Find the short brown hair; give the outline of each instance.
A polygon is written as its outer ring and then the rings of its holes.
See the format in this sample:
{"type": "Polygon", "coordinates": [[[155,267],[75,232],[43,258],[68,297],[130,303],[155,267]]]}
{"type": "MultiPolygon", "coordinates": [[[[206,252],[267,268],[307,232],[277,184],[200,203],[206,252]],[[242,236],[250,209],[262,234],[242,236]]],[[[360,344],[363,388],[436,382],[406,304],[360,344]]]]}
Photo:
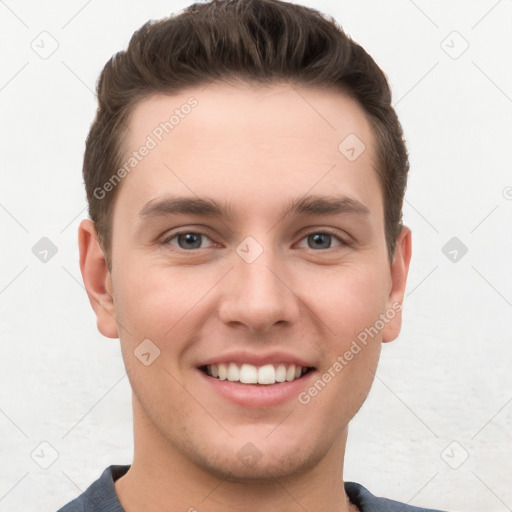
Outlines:
{"type": "Polygon", "coordinates": [[[111,270],[112,222],[113,205],[119,186],[102,195],[97,193],[123,163],[123,138],[126,134],[128,117],[139,101],[154,94],[174,94],[191,87],[216,82],[236,80],[264,84],[287,81],[301,85],[336,88],[351,95],[365,111],[377,141],[378,173],[383,191],[386,241],[390,262],[393,256],[396,240],[402,227],[402,209],[409,165],[402,129],[392,105],[390,88],[383,72],[363,48],[346,35],[336,21],[313,9],[278,0],[212,0],[205,3],[195,3],[180,13],[157,21],[151,20],[134,33],[126,50],[115,54],[105,65],[97,84],[98,108],[87,139],[83,167],[90,217],[95,224],[107,264],[111,270]]]}

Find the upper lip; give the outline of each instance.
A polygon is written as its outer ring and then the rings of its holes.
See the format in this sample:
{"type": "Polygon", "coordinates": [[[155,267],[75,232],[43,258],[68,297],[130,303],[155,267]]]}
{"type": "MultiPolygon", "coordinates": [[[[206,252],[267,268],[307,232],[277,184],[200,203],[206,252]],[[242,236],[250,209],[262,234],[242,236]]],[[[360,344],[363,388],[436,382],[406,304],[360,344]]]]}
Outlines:
{"type": "Polygon", "coordinates": [[[213,365],[217,365],[223,363],[251,364],[255,366],[262,366],[268,364],[294,364],[298,366],[309,367],[315,367],[312,363],[304,358],[284,352],[272,352],[259,354],[255,353],[240,351],[228,352],[206,359],[199,364],[198,367],[213,365]]]}

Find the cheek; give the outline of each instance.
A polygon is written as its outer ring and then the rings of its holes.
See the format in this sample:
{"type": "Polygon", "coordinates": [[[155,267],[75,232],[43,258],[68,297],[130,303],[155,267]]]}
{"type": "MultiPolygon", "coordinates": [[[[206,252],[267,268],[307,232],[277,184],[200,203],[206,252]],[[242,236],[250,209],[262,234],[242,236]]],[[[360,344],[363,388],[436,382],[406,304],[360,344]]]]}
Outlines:
{"type": "Polygon", "coordinates": [[[331,417],[333,421],[331,425],[334,430],[358,411],[367,396],[373,381],[381,349],[381,332],[375,330],[375,326],[385,308],[387,295],[387,282],[385,269],[376,265],[365,268],[357,267],[340,267],[315,279],[308,280],[311,285],[308,289],[308,305],[319,319],[326,335],[322,342],[326,355],[323,368],[319,368],[319,378],[306,392],[301,403],[311,403],[310,408],[318,413],[318,418],[331,417]]]}
{"type": "MultiPolygon", "coordinates": [[[[192,318],[197,318],[207,314],[208,303],[214,315],[215,305],[209,301],[207,295],[217,283],[224,269],[205,268],[201,271],[155,264],[145,265],[143,269],[136,266],[139,262],[125,260],[114,284],[116,316],[135,344],[148,337],[162,343],[178,339],[192,318]]],[[[312,322],[320,321],[318,328],[323,330],[326,336],[334,336],[337,343],[356,338],[361,331],[373,325],[386,304],[386,270],[373,263],[368,265],[344,265],[320,268],[313,266],[303,267],[296,270],[292,285],[297,296],[305,303],[312,322]]]]}
{"type": "Polygon", "coordinates": [[[386,270],[375,265],[367,268],[345,267],[339,267],[320,275],[317,270],[309,279],[305,277],[303,283],[304,287],[307,291],[307,303],[316,316],[321,319],[328,332],[332,335],[340,350],[342,350],[344,345],[357,337],[362,331],[374,325],[379,316],[383,312],[386,305],[388,293],[386,274],[386,270]]]}
{"type": "Polygon", "coordinates": [[[118,276],[121,285],[116,288],[116,313],[121,321],[132,336],[140,335],[158,340],[163,340],[179,329],[182,321],[188,314],[197,314],[196,310],[200,305],[201,299],[215,283],[214,276],[205,275],[201,273],[150,265],[135,271],[134,265],[128,276],[118,276]]]}

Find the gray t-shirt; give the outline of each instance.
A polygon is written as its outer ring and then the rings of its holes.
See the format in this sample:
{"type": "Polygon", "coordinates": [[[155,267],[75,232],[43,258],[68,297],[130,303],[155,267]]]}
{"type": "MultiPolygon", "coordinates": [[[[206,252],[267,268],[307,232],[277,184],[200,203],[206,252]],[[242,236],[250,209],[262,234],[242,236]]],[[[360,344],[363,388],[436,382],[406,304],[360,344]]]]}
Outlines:
{"type": "MultiPolygon", "coordinates": [[[[114,485],[115,481],[126,473],[130,467],[129,465],[112,465],[105,469],[99,479],[92,483],[85,492],[63,507],[57,512],[125,512],[117,496],[114,485]]],[[[441,512],[431,509],[414,507],[389,499],[376,497],[360,484],[352,482],[345,482],[345,490],[350,500],[358,507],[361,512],[441,512]]]]}

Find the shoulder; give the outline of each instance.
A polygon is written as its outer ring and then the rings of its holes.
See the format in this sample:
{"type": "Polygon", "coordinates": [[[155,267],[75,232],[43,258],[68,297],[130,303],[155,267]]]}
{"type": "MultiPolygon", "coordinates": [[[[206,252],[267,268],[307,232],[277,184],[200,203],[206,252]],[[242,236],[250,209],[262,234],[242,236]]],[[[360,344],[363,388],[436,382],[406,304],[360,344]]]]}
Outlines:
{"type": "Polygon", "coordinates": [[[124,475],[128,470],[130,466],[112,465],[105,469],[99,478],[94,482],[80,495],[72,501],[61,508],[56,512],[124,512],[116,494],[114,485],[114,481],[124,475]]]}
{"type": "Polygon", "coordinates": [[[345,482],[345,490],[352,503],[354,503],[358,507],[361,512],[443,512],[441,511],[427,508],[423,508],[412,506],[396,501],[385,498],[377,497],[360,484],[353,482],[345,482]]]}

